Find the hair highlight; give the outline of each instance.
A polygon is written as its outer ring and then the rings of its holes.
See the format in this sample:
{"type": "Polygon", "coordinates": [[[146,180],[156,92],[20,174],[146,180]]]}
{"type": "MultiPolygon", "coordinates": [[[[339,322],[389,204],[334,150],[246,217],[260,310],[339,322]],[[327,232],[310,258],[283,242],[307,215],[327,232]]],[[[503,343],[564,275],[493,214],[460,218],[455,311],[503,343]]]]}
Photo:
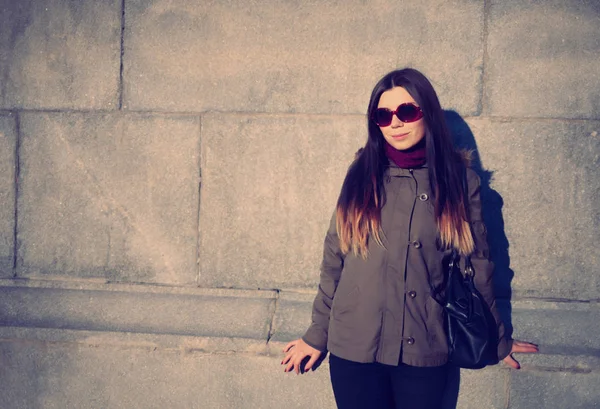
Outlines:
{"type": "Polygon", "coordinates": [[[356,256],[365,259],[368,257],[368,241],[370,236],[378,244],[383,246],[381,238],[380,202],[376,179],[373,175],[372,180],[372,192],[366,192],[361,205],[355,201],[350,201],[347,207],[342,203],[338,203],[336,211],[336,228],[340,242],[340,249],[345,254],[351,252],[356,256]]]}

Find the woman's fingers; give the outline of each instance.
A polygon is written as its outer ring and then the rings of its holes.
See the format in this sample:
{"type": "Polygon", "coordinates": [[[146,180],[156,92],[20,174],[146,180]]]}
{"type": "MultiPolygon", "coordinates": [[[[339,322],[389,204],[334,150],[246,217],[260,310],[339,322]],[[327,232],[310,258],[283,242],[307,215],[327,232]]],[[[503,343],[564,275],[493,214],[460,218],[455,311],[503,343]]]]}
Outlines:
{"type": "Polygon", "coordinates": [[[295,359],[296,351],[292,351],[287,353],[281,362],[282,365],[287,365],[287,366],[284,370],[284,372],[288,372],[290,370],[290,366],[293,365],[294,359],[295,359]]]}
{"type": "Polygon", "coordinates": [[[312,354],[310,359],[304,368],[304,371],[307,371],[311,369],[317,360],[319,358],[320,354],[312,354]]]}
{"type": "Polygon", "coordinates": [[[290,362],[288,366],[289,369],[288,372],[294,371],[297,375],[299,372],[298,367],[299,369],[299,363],[298,358],[296,355],[290,362]]]}
{"type": "Polygon", "coordinates": [[[517,340],[513,340],[512,344],[511,353],[520,352],[538,352],[539,348],[538,349],[538,345],[531,343],[517,340]]]}
{"type": "Polygon", "coordinates": [[[283,372],[291,372],[292,370],[298,374],[302,373],[312,368],[320,356],[321,352],[308,345],[301,339],[297,339],[287,344],[283,349],[286,354],[281,362],[282,365],[286,365],[283,372]],[[302,368],[302,363],[307,357],[310,357],[306,365],[302,368]]]}
{"type": "Polygon", "coordinates": [[[535,353],[539,351],[539,349],[537,345],[532,343],[515,340],[513,342],[511,353],[517,352],[520,353],[535,353]]]}
{"type": "Polygon", "coordinates": [[[532,343],[514,340],[512,346],[510,354],[503,360],[506,364],[515,369],[520,369],[520,364],[513,358],[512,353],[535,353],[539,351],[538,346],[532,343]]]}
{"type": "Polygon", "coordinates": [[[289,342],[283,349],[284,354],[286,352],[297,344],[298,340],[296,340],[289,342]]]}
{"type": "Polygon", "coordinates": [[[284,368],[284,372],[290,372],[293,368],[293,361],[290,361],[287,365],[285,369],[284,368]]]}
{"type": "Polygon", "coordinates": [[[300,367],[302,360],[303,359],[299,359],[295,362],[294,367],[295,371],[297,375],[300,374],[300,367]]]}
{"type": "Polygon", "coordinates": [[[520,364],[510,355],[509,355],[503,360],[506,364],[515,369],[520,369],[520,364]]]}
{"type": "Polygon", "coordinates": [[[300,354],[288,354],[281,363],[286,366],[283,372],[291,372],[292,370],[296,372],[296,373],[300,373],[299,372],[300,363],[304,357],[300,354]]]}
{"type": "Polygon", "coordinates": [[[514,340],[514,343],[521,345],[532,345],[537,347],[538,345],[534,343],[526,342],[524,341],[514,340]]]}
{"type": "Polygon", "coordinates": [[[538,350],[538,345],[532,343],[520,341],[515,340],[514,342],[513,340],[513,348],[519,350],[514,352],[537,352],[538,350]]]}

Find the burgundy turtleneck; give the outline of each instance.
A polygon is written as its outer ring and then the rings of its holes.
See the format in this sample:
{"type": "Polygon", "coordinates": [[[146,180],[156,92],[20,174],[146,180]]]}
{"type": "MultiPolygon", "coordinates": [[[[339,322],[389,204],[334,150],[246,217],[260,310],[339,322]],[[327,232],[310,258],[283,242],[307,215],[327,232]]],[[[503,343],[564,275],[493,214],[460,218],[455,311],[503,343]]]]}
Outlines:
{"type": "Polygon", "coordinates": [[[385,146],[385,150],[387,157],[393,161],[398,167],[407,169],[421,167],[426,163],[426,149],[425,138],[422,138],[416,145],[406,150],[398,150],[393,147],[386,141],[385,146]]]}

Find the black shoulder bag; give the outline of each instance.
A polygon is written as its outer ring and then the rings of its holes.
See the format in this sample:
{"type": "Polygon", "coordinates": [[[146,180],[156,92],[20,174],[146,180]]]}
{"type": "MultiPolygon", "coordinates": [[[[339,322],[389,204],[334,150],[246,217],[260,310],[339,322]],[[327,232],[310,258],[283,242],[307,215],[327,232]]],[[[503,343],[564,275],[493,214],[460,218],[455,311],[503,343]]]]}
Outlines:
{"type": "MultiPolygon", "coordinates": [[[[442,302],[436,297],[437,292],[430,283],[432,297],[444,308],[444,324],[448,342],[449,362],[454,365],[462,368],[477,369],[498,363],[497,349],[498,341],[498,333],[496,321],[483,297],[476,288],[474,282],[474,272],[469,255],[465,257],[465,268],[463,273],[460,269],[460,258],[456,250],[453,250],[449,258],[443,261],[447,272],[442,302]]],[[[465,173],[463,180],[463,186],[465,198],[469,197],[465,173]]]]}
{"type": "Polygon", "coordinates": [[[444,323],[448,342],[449,362],[454,365],[463,368],[477,369],[498,363],[497,349],[498,341],[498,334],[496,321],[483,297],[476,288],[473,281],[474,273],[469,257],[465,257],[465,270],[463,274],[460,270],[458,254],[453,250],[448,263],[447,278],[444,296],[444,300],[441,304],[444,309],[444,323]]]}

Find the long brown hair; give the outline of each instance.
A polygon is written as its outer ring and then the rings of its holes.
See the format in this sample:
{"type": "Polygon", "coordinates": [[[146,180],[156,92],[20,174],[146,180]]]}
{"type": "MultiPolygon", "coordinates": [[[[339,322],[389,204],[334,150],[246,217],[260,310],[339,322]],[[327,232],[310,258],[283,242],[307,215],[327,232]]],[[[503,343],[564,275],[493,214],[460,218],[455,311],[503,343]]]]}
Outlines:
{"type": "Polygon", "coordinates": [[[342,252],[347,253],[351,251],[356,256],[367,257],[368,240],[373,239],[378,244],[383,246],[381,239],[381,211],[386,199],[383,184],[384,174],[388,166],[388,160],[385,151],[385,140],[377,124],[371,119],[383,93],[395,87],[402,87],[413,97],[424,112],[426,153],[431,191],[435,205],[435,214],[439,240],[442,248],[455,248],[462,256],[474,252],[474,243],[469,224],[467,206],[468,202],[464,190],[465,166],[460,155],[454,148],[436,92],[427,78],[416,69],[407,68],[388,73],[375,86],[372,92],[367,113],[368,127],[368,138],[366,143],[350,166],[342,186],[337,205],[336,224],[342,252]]]}

